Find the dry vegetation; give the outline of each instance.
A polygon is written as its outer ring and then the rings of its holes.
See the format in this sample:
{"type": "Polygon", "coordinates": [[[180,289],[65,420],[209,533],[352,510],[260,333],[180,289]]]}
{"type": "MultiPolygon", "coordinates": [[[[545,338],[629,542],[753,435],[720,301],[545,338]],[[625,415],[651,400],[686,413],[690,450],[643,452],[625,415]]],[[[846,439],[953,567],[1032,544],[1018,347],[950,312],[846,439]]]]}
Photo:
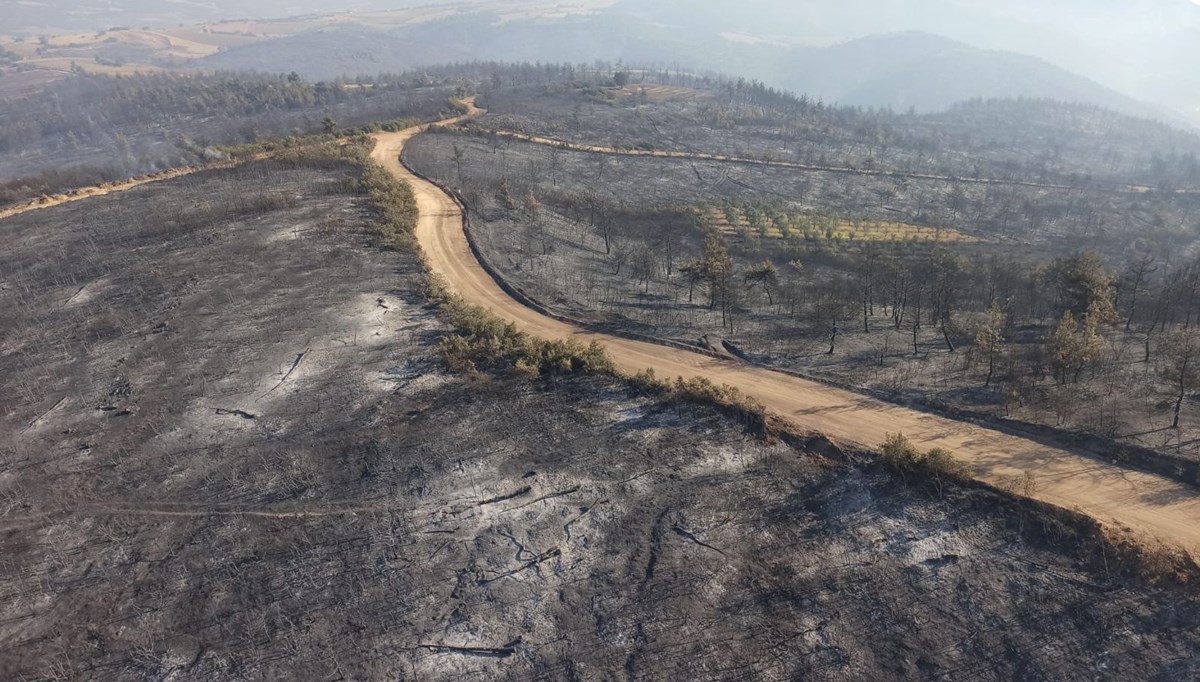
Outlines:
{"type": "MultiPolygon", "coordinates": [[[[382,11],[361,12],[312,13],[275,20],[180,23],[189,13],[185,3],[178,3],[167,16],[179,18],[169,26],[154,28],[139,26],[115,26],[91,32],[40,33],[36,35],[0,35],[0,95],[34,93],[53,80],[84,74],[126,75],[189,70],[224,49],[253,45],[313,31],[355,25],[394,30],[458,16],[468,16],[483,9],[496,12],[496,18],[505,21],[525,21],[550,17],[565,17],[590,11],[595,2],[584,0],[547,6],[467,1],[453,6],[413,7],[382,11]]],[[[651,89],[657,96],[667,93],[651,89]]],[[[18,28],[0,25],[1,30],[18,28]]]]}

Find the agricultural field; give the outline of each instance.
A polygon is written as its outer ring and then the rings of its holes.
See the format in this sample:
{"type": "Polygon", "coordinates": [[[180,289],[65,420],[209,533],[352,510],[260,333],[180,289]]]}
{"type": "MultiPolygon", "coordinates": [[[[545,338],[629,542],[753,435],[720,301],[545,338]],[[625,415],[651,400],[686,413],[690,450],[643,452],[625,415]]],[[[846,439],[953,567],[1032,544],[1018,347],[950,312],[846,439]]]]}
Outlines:
{"type": "Polygon", "coordinates": [[[806,241],[962,244],[972,244],[981,241],[951,228],[921,226],[902,223],[840,219],[811,214],[794,213],[728,205],[723,207],[707,207],[699,209],[709,223],[730,237],[748,238],[753,235],[765,239],[801,239],[806,241]]]}
{"type": "MultiPolygon", "coordinates": [[[[45,81],[22,79],[20,89],[13,74],[18,70],[50,73],[127,74],[193,70],[205,59],[227,49],[243,47],[294,36],[307,32],[350,26],[367,26],[382,30],[397,30],[484,11],[493,13],[498,21],[513,22],[559,19],[586,13],[611,2],[588,0],[549,5],[488,1],[477,1],[396,9],[297,13],[294,5],[283,6],[279,10],[292,16],[276,19],[206,21],[197,23],[153,21],[154,27],[139,22],[91,31],[15,31],[13,26],[1,27],[16,34],[0,35],[0,55],[8,53],[16,57],[12,61],[0,60],[0,77],[0,96],[36,91],[45,81]]],[[[175,3],[176,12],[164,16],[186,16],[186,10],[175,3]]],[[[653,97],[658,98],[670,93],[652,88],[653,97]]]]}
{"type": "Polygon", "coordinates": [[[709,97],[709,94],[697,89],[649,83],[631,84],[612,90],[612,99],[619,102],[628,102],[640,104],[645,103],[680,102],[693,102],[709,97]]]}
{"type": "Polygon", "coordinates": [[[66,72],[43,70],[22,70],[0,67],[0,98],[25,96],[43,90],[50,84],[71,78],[72,74],[66,72]]]}

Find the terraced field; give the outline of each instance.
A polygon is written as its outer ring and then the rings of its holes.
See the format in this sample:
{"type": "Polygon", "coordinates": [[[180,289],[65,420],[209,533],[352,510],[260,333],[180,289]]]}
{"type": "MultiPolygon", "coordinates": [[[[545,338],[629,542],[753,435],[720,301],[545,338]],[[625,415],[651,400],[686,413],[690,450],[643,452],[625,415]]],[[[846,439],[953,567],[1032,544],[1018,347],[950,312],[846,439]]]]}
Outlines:
{"type": "Polygon", "coordinates": [[[627,85],[615,92],[619,99],[640,98],[649,102],[680,101],[696,101],[707,96],[703,92],[688,88],[658,85],[641,85],[627,85]]]}
{"type": "Polygon", "coordinates": [[[979,243],[980,239],[951,228],[922,226],[898,222],[841,219],[817,214],[770,212],[731,206],[704,208],[712,224],[728,235],[757,235],[763,238],[785,239],[796,238],[812,241],[890,242],[897,243],[979,243]]]}

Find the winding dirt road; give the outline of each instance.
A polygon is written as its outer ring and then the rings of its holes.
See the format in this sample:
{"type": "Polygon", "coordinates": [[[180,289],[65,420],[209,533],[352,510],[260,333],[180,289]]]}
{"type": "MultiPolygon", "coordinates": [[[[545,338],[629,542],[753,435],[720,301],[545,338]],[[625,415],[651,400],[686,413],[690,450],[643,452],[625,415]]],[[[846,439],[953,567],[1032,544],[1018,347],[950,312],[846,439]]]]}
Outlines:
{"type": "MultiPolygon", "coordinates": [[[[459,206],[449,195],[403,166],[399,156],[406,142],[426,127],[377,135],[373,157],[396,177],[413,185],[420,214],[416,235],[434,270],[444,276],[452,290],[530,333],[549,339],[576,338],[585,343],[595,340],[607,347],[620,370],[631,373],[651,368],[661,377],[704,377],[736,387],[802,428],[848,443],[877,447],[888,433],[902,432],[922,448],[946,447],[967,464],[979,479],[996,484],[1032,471],[1036,478],[1035,498],[1067,509],[1077,509],[1103,522],[1123,526],[1181,545],[1195,556],[1200,556],[1200,495],[1195,488],[1162,477],[1109,465],[1074,453],[985,428],[919,412],[763,368],[585,330],[542,315],[509,297],[475,259],[468,243],[459,206]]],[[[469,116],[440,123],[448,126],[469,116]]]]}

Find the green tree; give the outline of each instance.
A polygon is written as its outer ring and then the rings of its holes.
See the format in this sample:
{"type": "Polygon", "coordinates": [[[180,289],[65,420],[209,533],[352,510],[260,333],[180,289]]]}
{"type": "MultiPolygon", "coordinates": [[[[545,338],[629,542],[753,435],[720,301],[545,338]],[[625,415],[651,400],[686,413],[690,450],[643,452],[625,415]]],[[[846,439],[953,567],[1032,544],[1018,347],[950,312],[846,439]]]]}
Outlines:
{"type": "Polygon", "coordinates": [[[1077,316],[1095,317],[1099,324],[1117,320],[1115,304],[1115,290],[1116,276],[1107,269],[1098,253],[1089,250],[1053,261],[1045,272],[1055,290],[1060,308],[1077,316]]]}
{"type": "Polygon", "coordinates": [[[989,387],[993,378],[997,360],[1003,356],[1005,345],[1003,334],[1006,314],[999,302],[993,302],[975,336],[974,347],[975,351],[983,356],[987,360],[988,371],[985,381],[985,387],[989,387]]]}
{"type": "Polygon", "coordinates": [[[1066,384],[1073,381],[1077,382],[1084,370],[1098,359],[1103,348],[1103,340],[1097,331],[1098,317],[1088,315],[1081,323],[1069,309],[1056,325],[1048,341],[1048,352],[1052,369],[1059,384],[1066,384]]]}
{"type": "Polygon", "coordinates": [[[332,134],[336,132],[337,128],[337,121],[331,116],[326,116],[323,120],[322,124],[323,130],[325,134],[332,134]]]}
{"type": "Polygon", "coordinates": [[[731,204],[726,204],[723,209],[724,216],[727,222],[731,227],[736,229],[740,227],[741,223],[741,215],[737,207],[731,204]]]}

